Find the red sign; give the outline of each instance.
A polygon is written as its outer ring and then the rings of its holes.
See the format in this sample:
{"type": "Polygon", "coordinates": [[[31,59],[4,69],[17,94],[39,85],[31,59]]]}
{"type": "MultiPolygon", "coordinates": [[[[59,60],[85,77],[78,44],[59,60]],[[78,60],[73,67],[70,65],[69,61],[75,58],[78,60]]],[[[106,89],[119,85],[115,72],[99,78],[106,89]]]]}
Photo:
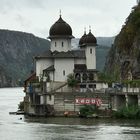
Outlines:
{"type": "Polygon", "coordinates": [[[97,98],[76,98],[75,101],[76,104],[96,104],[97,106],[101,106],[102,102],[101,99],[97,98]]]}

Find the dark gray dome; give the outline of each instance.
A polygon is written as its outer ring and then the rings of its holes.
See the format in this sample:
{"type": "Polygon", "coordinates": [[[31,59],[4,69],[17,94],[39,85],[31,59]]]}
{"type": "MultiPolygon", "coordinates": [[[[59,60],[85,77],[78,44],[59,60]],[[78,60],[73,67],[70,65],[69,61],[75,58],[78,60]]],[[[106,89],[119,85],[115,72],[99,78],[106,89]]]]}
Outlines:
{"type": "Polygon", "coordinates": [[[97,41],[95,37],[91,32],[91,30],[86,36],[84,40],[84,43],[87,44],[97,44],[97,41]]]}
{"type": "Polygon", "coordinates": [[[73,38],[72,34],[72,30],[69,24],[66,23],[61,17],[60,15],[60,17],[51,27],[49,33],[49,38],[62,37],[64,37],[73,38]]]}
{"type": "Polygon", "coordinates": [[[80,38],[79,43],[79,45],[83,45],[85,41],[86,36],[87,36],[85,32],[84,35],[80,38]]]}
{"type": "Polygon", "coordinates": [[[81,47],[85,47],[87,45],[97,45],[97,41],[95,37],[91,32],[90,30],[89,33],[88,32],[87,36],[85,32],[84,35],[80,38],[79,43],[80,48],[81,47]]]}

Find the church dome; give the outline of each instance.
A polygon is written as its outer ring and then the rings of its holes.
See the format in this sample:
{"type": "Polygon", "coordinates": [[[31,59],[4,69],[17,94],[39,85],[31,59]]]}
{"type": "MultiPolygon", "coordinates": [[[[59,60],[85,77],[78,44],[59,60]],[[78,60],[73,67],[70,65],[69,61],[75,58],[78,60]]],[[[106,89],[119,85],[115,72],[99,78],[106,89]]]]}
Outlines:
{"type": "Polygon", "coordinates": [[[81,45],[85,44],[85,39],[87,35],[86,34],[85,32],[84,35],[80,38],[79,43],[79,45],[81,45]]]}
{"type": "Polygon", "coordinates": [[[87,44],[97,44],[97,41],[95,37],[91,32],[91,30],[86,36],[85,40],[84,38],[84,43],[87,44]]]}
{"type": "Polygon", "coordinates": [[[51,26],[49,33],[49,38],[55,38],[59,37],[57,38],[62,37],[73,38],[72,34],[72,30],[69,24],[67,24],[62,18],[60,14],[60,18],[51,26]]]}
{"type": "Polygon", "coordinates": [[[80,38],[79,43],[80,48],[81,47],[84,47],[86,45],[96,45],[97,43],[97,41],[95,37],[91,32],[91,29],[87,35],[85,31],[84,35],[80,38]]]}

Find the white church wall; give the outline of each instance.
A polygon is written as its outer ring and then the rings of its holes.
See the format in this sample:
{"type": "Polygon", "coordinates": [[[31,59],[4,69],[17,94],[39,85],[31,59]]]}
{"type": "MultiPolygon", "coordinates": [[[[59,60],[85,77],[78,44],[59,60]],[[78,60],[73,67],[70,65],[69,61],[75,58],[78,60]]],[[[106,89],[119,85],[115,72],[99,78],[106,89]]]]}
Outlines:
{"type": "Polygon", "coordinates": [[[55,59],[54,61],[55,71],[55,75],[54,73],[55,77],[54,80],[57,81],[66,81],[67,79],[67,75],[70,75],[68,74],[73,73],[74,67],[74,60],[72,57],[71,59],[67,58],[63,59],[65,58],[61,59],[55,59]]]}
{"type": "Polygon", "coordinates": [[[52,81],[54,81],[54,71],[52,71],[49,73],[50,79],[52,81]]]}
{"type": "Polygon", "coordinates": [[[52,63],[54,63],[52,59],[45,58],[47,59],[43,58],[45,59],[40,59],[36,60],[36,76],[41,76],[39,75],[43,74],[43,70],[47,68],[52,65],[54,64],[52,63]]]}
{"type": "Polygon", "coordinates": [[[86,48],[86,59],[87,69],[96,69],[96,50],[95,52],[96,47],[94,46],[89,46],[87,47],[86,48]]]}
{"type": "Polygon", "coordinates": [[[57,51],[61,52],[62,51],[66,52],[70,50],[71,50],[72,46],[71,45],[71,40],[69,39],[53,39],[51,42],[51,50],[52,52],[56,50],[57,51]]]}

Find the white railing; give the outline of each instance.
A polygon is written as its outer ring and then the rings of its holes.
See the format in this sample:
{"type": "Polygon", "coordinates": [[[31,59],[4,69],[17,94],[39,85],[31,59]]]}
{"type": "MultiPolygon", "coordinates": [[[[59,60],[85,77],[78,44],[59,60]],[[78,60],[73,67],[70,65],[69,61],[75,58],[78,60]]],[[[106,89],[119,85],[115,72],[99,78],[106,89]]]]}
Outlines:
{"type": "Polygon", "coordinates": [[[140,88],[124,88],[123,87],[122,92],[124,92],[127,93],[125,92],[130,93],[139,93],[140,92],[140,88]]]}

